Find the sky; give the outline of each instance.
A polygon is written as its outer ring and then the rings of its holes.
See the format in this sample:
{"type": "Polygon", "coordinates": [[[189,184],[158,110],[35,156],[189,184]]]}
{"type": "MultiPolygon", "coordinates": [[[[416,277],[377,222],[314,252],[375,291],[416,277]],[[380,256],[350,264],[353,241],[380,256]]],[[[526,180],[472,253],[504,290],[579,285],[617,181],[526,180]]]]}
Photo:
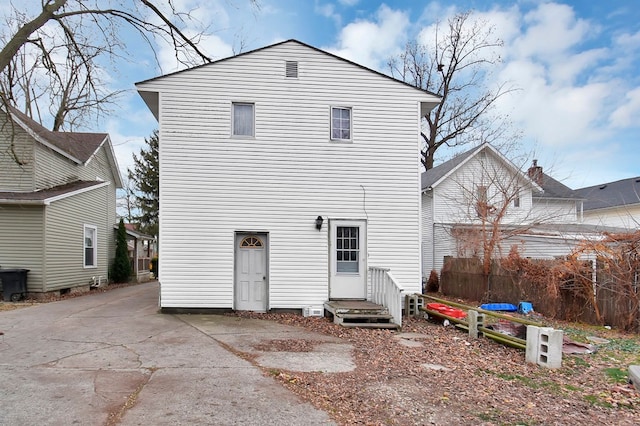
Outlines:
{"type": "MultiPolygon", "coordinates": [[[[399,55],[408,41],[427,40],[436,22],[446,23],[447,19],[457,12],[473,10],[473,17],[486,21],[504,43],[500,51],[501,63],[495,66],[487,84],[507,83],[518,89],[501,99],[496,112],[510,117],[512,124],[524,134],[520,146],[521,153],[537,160],[547,173],[574,189],[640,175],[640,39],[640,11],[636,0],[506,1],[453,0],[447,1],[387,0],[258,0],[259,8],[253,7],[249,0],[175,0],[175,5],[189,9],[211,32],[201,46],[212,57],[219,59],[289,39],[297,39],[388,75],[388,59],[399,55]]],[[[135,91],[135,83],[180,69],[176,64],[171,50],[165,47],[157,52],[161,67],[157,66],[151,50],[132,34],[127,43],[130,59],[117,65],[117,74],[111,76],[110,83],[114,89],[125,91],[113,112],[89,131],[109,132],[123,174],[132,164],[132,153],[145,146],[144,139],[157,127],[157,123],[135,91]]],[[[436,153],[436,164],[446,160],[461,149],[436,153]]]]}

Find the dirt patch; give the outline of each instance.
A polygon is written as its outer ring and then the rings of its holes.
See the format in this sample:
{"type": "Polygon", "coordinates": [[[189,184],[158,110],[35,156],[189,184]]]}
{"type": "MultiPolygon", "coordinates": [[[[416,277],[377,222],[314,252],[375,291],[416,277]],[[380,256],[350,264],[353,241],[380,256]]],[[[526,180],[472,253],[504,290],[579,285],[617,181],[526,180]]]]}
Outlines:
{"type": "Polygon", "coordinates": [[[44,303],[48,303],[72,298],[92,295],[120,288],[137,285],[140,283],[122,283],[118,284],[111,284],[106,286],[94,288],[86,292],[71,292],[61,295],[56,292],[52,292],[43,294],[38,298],[28,298],[22,301],[16,302],[12,302],[0,301],[0,311],[8,311],[32,306],[44,303]]]}
{"type": "Polygon", "coordinates": [[[324,343],[320,341],[300,340],[282,339],[276,339],[262,342],[253,346],[257,350],[265,352],[311,352],[315,349],[317,345],[324,343]]]}

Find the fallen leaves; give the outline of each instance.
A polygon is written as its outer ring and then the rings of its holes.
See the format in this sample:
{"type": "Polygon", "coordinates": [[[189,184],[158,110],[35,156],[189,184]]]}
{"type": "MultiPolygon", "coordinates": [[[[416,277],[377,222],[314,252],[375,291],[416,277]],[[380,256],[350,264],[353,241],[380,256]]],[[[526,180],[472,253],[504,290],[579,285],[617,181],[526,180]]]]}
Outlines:
{"type": "MultiPolygon", "coordinates": [[[[327,413],[340,425],[361,425],[544,424],[571,425],[575,424],[640,425],[640,396],[632,386],[613,382],[604,372],[607,368],[626,369],[629,362],[638,362],[637,352],[607,351],[605,344],[597,354],[565,357],[562,369],[551,370],[525,363],[523,351],[504,346],[487,339],[470,339],[464,332],[420,319],[410,318],[405,320],[402,334],[387,330],[345,329],[324,318],[304,317],[292,314],[258,314],[242,313],[238,315],[272,320],[341,338],[352,344],[356,370],[344,373],[332,373],[281,371],[272,376],[284,386],[327,413]],[[403,338],[421,345],[402,344],[403,338]]],[[[267,341],[264,350],[303,351],[318,342],[302,340],[295,343],[282,341],[267,341]]],[[[608,332],[607,338],[626,339],[630,337],[608,332]]]]}

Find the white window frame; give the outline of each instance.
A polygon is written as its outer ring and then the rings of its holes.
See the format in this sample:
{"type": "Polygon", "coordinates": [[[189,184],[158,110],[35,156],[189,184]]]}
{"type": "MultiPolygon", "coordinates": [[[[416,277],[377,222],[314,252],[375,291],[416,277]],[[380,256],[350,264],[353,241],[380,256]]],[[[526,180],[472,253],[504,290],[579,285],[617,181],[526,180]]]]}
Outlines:
{"type": "Polygon", "coordinates": [[[97,263],[98,265],[97,258],[97,227],[93,225],[89,225],[85,224],[84,226],[83,239],[83,267],[88,269],[89,268],[97,268],[97,263]],[[93,259],[93,263],[90,265],[87,264],[87,258],[86,253],[89,248],[86,243],[88,235],[86,231],[91,230],[93,231],[93,238],[92,242],[93,244],[92,251],[93,259]]]}
{"type": "Polygon", "coordinates": [[[255,113],[256,109],[255,107],[255,103],[249,102],[232,102],[231,111],[231,136],[235,138],[255,138],[255,113]],[[237,131],[235,125],[235,114],[236,106],[251,106],[252,110],[252,117],[251,130],[250,134],[242,134],[236,133],[237,131]]]}
{"type": "Polygon", "coordinates": [[[330,106],[330,140],[334,141],[338,141],[349,142],[353,140],[353,111],[352,107],[338,106],[330,106]],[[334,110],[345,110],[349,111],[349,138],[338,137],[334,137],[334,110]]]}

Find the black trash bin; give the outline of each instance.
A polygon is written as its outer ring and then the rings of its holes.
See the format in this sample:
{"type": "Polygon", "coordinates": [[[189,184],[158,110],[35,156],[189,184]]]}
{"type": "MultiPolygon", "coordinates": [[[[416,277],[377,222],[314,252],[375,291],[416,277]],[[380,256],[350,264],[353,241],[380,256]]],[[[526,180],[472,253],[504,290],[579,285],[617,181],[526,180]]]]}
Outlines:
{"type": "Polygon", "coordinates": [[[3,301],[19,301],[25,296],[27,287],[27,277],[28,269],[0,269],[0,282],[3,292],[3,301]]]}

